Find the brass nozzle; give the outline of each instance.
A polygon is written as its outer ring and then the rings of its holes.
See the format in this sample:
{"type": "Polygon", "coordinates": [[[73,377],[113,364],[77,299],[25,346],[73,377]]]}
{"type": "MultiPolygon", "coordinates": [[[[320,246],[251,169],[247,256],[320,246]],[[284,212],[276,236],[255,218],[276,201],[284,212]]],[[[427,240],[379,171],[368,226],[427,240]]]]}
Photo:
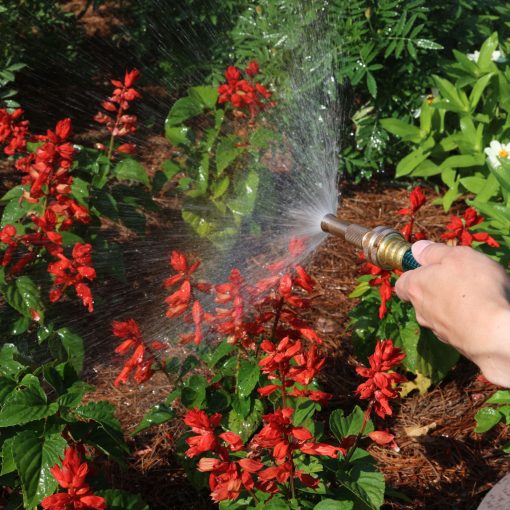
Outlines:
{"type": "Polygon", "coordinates": [[[348,222],[338,219],[334,214],[326,214],[321,221],[321,229],[326,232],[341,238],[363,250],[365,256],[368,261],[384,269],[398,269],[402,270],[402,266],[405,253],[409,250],[410,245],[399,232],[389,227],[379,226],[371,230],[358,224],[348,222]]]}

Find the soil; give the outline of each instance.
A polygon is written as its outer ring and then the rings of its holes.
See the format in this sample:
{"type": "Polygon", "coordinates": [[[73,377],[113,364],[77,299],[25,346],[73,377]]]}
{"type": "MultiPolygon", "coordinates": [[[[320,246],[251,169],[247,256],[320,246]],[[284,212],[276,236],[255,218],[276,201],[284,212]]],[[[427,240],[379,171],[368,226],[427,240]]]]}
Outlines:
{"type": "MultiPolygon", "coordinates": [[[[474,416],[485,400],[496,388],[476,380],[477,370],[469,361],[462,360],[448,378],[424,395],[414,393],[403,399],[388,426],[396,436],[399,452],[372,444],[368,449],[378,462],[392,492],[384,510],[438,509],[474,510],[484,495],[510,468],[510,456],[502,454],[501,446],[510,439],[510,427],[496,426],[489,434],[474,433],[474,416]]],[[[148,409],[165,398],[172,389],[168,381],[159,373],[141,387],[127,386],[118,389],[112,385],[120,367],[109,364],[98,364],[88,376],[97,388],[90,398],[94,400],[104,399],[114,403],[133,453],[125,470],[112,465],[104,466],[112,486],[140,493],[153,510],[186,508],[196,510],[216,508],[205,492],[198,493],[189,483],[173,454],[175,441],[183,431],[180,421],[162,425],[134,437],[130,435],[148,409]]],[[[307,265],[319,288],[309,319],[324,339],[328,362],[322,382],[325,389],[335,395],[332,406],[354,406],[353,391],[359,382],[354,370],[356,363],[347,326],[349,312],[357,302],[347,297],[354,288],[360,262],[355,251],[340,240],[331,238],[319,248],[307,265]]],[[[371,182],[360,185],[343,184],[342,218],[369,226],[387,224],[397,227],[395,211],[407,204],[408,190],[388,183],[371,182]]],[[[170,230],[173,222],[178,216],[179,202],[164,193],[156,199],[162,210],[150,214],[146,244],[170,230]]],[[[148,285],[161,280],[155,268],[148,267],[136,282],[109,285],[97,291],[110,307],[109,296],[129,291],[133,302],[143,304],[148,285]]],[[[155,130],[143,133],[139,141],[142,161],[150,174],[155,172],[170,150],[166,140],[155,130]]],[[[108,2],[98,11],[89,10],[82,19],[89,38],[109,37],[108,23],[118,23],[107,6],[116,6],[116,2],[108,2]]],[[[449,216],[428,202],[420,213],[421,222],[418,226],[433,239],[437,239],[449,216]]],[[[128,274],[141,266],[136,254],[136,242],[127,237],[123,241],[129,246],[127,260],[128,274]]],[[[92,332],[109,330],[110,315],[88,320],[85,326],[92,332]]],[[[17,177],[2,163],[2,187],[10,188],[17,177]]],[[[93,140],[96,134],[86,127],[89,120],[81,118],[80,140],[93,140]]],[[[155,87],[146,96],[170,101],[165,91],[155,87]]],[[[86,4],[83,0],[68,2],[68,9],[76,11],[86,4]]],[[[184,357],[185,347],[175,346],[173,354],[184,357]]],[[[143,306],[138,306],[137,314],[144,315],[143,306]]],[[[103,84],[99,84],[96,93],[100,97],[103,84]]],[[[428,189],[427,196],[434,197],[434,190],[428,189]]]]}

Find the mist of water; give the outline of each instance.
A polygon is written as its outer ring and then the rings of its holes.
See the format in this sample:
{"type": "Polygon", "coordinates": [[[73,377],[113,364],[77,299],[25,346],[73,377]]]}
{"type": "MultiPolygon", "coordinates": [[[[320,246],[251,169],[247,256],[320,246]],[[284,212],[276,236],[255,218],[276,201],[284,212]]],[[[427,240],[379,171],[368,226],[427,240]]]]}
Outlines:
{"type": "MultiPolygon", "coordinates": [[[[179,319],[171,321],[163,315],[166,308],[163,298],[170,293],[161,283],[173,272],[168,263],[168,255],[174,249],[193,254],[204,261],[200,276],[215,283],[223,281],[233,267],[241,268],[249,283],[265,272],[265,265],[288,255],[288,242],[295,238],[306,240],[306,250],[299,258],[300,263],[313,253],[326,236],[320,229],[320,222],[325,213],[336,212],[338,204],[337,178],[338,174],[339,133],[341,129],[342,107],[342,95],[333,73],[333,55],[329,41],[325,40],[321,24],[319,20],[315,24],[306,23],[300,35],[299,59],[291,57],[288,69],[288,81],[280,91],[274,90],[278,105],[270,116],[270,124],[281,137],[281,142],[264,155],[270,177],[260,180],[258,194],[264,198],[254,214],[262,233],[250,235],[243,232],[233,239],[228,249],[219,250],[210,243],[195,239],[177,215],[154,236],[123,244],[124,256],[136,264],[136,272],[126,275],[133,286],[111,284],[106,291],[99,290],[94,312],[88,327],[84,328],[82,319],[63,316],[60,322],[71,327],[76,323],[86,341],[89,351],[97,351],[97,363],[105,362],[104,352],[113,351],[111,332],[103,327],[113,320],[133,317],[139,321],[146,338],[174,342],[185,327],[179,319]]],[[[151,97],[149,105],[145,104],[141,119],[163,119],[172,104],[151,97]]],[[[67,108],[82,109],[67,97],[57,108],[68,116],[67,108]]],[[[183,30],[181,36],[193,48],[193,31],[183,30]]],[[[33,109],[38,107],[35,101],[27,106],[33,109]]],[[[164,44],[165,34],[161,32],[159,39],[164,44]]],[[[92,104],[97,104],[100,98],[92,97],[92,104]]],[[[106,64],[109,57],[102,52],[103,57],[106,64]]]]}

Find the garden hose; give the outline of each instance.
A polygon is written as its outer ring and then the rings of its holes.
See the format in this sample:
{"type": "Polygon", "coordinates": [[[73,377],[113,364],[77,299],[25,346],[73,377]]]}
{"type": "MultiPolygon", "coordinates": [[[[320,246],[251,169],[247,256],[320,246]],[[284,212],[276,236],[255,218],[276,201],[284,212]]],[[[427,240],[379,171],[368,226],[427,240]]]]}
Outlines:
{"type": "Polygon", "coordinates": [[[412,255],[411,246],[397,230],[384,226],[378,226],[372,229],[367,228],[357,224],[344,221],[339,219],[333,214],[326,214],[321,221],[321,228],[323,231],[341,238],[361,249],[362,249],[367,261],[383,269],[389,270],[396,269],[405,271],[418,268],[420,265],[412,255]]]}

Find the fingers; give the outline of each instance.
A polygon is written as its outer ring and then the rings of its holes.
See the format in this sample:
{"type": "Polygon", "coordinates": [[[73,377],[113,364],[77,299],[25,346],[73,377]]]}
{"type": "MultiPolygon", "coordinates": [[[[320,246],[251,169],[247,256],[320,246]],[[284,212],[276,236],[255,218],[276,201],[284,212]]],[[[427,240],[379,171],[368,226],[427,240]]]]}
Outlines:
{"type": "Polygon", "coordinates": [[[422,265],[436,264],[441,263],[444,258],[450,254],[453,248],[441,243],[436,243],[426,240],[422,240],[412,244],[412,252],[415,259],[422,265]]]}
{"type": "MultiPolygon", "coordinates": [[[[401,300],[406,301],[411,301],[409,287],[410,283],[409,281],[411,276],[410,272],[403,273],[398,279],[395,285],[394,289],[397,295],[401,300]]],[[[419,270],[418,268],[413,271],[419,270]]]]}

